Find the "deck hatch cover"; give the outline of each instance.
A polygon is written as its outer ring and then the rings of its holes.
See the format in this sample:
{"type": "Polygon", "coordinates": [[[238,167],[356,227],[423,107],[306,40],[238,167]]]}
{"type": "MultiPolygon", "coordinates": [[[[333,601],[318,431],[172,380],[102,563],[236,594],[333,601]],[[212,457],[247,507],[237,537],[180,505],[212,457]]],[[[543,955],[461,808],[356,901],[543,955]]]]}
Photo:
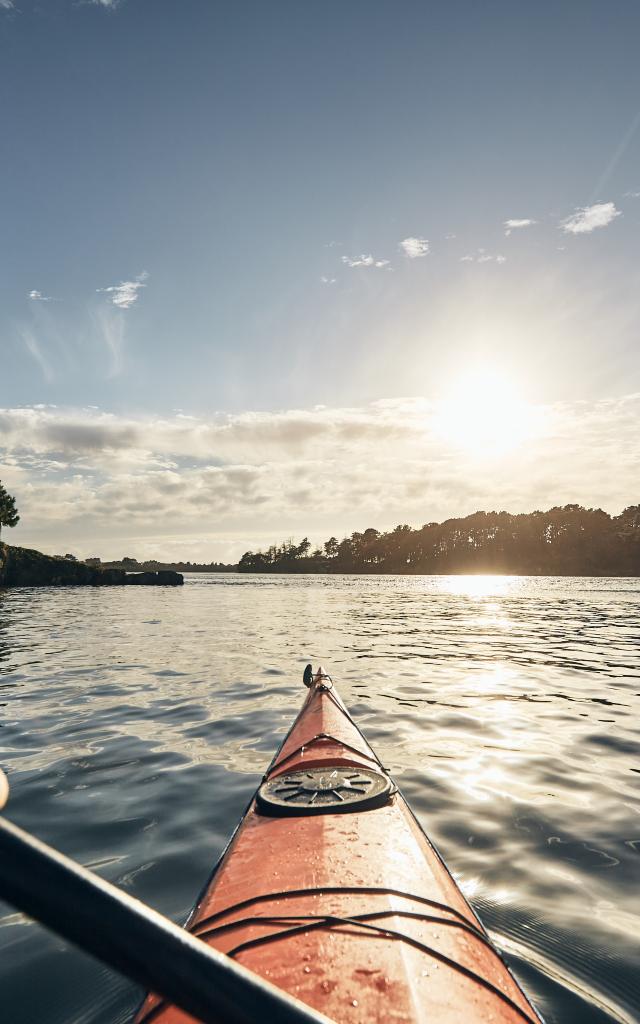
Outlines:
{"type": "Polygon", "coordinates": [[[387,803],[394,790],[392,782],[386,775],[369,769],[328,765],[285,773],[264,782],[258,791],[257,798],[258,809],[264,814],[279,816],[358,812],[382,806],[387,803]]]}

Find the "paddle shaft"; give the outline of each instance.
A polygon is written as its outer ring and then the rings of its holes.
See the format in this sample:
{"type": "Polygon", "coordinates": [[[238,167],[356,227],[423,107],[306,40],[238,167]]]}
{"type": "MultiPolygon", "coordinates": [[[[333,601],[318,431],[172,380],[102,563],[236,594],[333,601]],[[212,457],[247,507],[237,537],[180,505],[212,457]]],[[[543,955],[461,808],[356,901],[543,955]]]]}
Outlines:
{"type": "Polygon", "coordinates": [[[278,989],[127,894],[0,817],[0,897],[129,978],[156,993],[206,1024],[249,1024],[265,1020],[273,1024],[330,1024],[328,1018],[278,989]]]}

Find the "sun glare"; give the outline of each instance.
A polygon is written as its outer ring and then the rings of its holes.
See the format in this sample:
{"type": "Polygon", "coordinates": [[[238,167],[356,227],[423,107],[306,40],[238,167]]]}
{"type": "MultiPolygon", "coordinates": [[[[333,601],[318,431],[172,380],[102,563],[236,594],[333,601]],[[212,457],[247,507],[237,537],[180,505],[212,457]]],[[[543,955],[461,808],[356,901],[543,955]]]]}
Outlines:
{"type": "Polygon", "coordinates": [[[435,416],[435,430],[447,441],[476,458],[493,458],[512,452],[537,433],[540,421],[540,413],[519,395],[513,384],[507,378],[485,369],[475,371],[458,380],[447,395],[438,403],[435,416]]]}

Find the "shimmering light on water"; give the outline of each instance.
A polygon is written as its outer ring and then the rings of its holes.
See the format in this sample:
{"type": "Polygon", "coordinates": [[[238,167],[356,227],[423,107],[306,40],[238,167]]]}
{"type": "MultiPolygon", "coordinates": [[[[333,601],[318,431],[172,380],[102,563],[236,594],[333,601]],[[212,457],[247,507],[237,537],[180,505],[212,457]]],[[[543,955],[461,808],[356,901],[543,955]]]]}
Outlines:
{"type": "Polygon", "coordinates": [[[468,597],[483,598],[494,596],[500,597],[523,587],[528,578],[524,577],[493,575],[471,575],[428,577],[416,577],[430,584],[435,580],[439,591],[443,593],[468,597]]]}
{"type": "MultiPolygon", "coordinates": [[[[170,915],[182,921],[302,699],[301,672],[307,659],[328,667],[358,722],[398,780],[418,816],[551,1023],[638,1020],[640,943],[640,814],[638,741],[640,737],[640,580],[539,579],[511,577],[193,577],[182,590],[146,589],[12,591],[0,595],[0,760],[11,777],[10,817],[170,915]]],[[[20,1024],[118,1024],[127,1020],[139,994],[131,986],[11,911],[0,907],[0,989],[7,1018],[20,1024]]]]}

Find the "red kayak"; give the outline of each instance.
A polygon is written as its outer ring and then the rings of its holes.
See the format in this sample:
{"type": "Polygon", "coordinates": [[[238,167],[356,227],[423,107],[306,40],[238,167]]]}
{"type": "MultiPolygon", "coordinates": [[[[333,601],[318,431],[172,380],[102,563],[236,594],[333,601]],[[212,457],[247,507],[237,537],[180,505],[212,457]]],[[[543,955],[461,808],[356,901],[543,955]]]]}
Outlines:
{"type": "MultiPolygon", "coordinates": [[[[320,670],[314,677],[309,667],[304,678],[310,690],[302,708],[191,915],[187,927],[195,935],[339,1024],[378,1022],[441,1024],[540,1024],[541,1020],[494,946],[439,855],[421,829],[401,794],[349,715],[329,677],[320,670]]],[[[194,1019],[150,994],[136,1017],[136,1024],[184,1024],[194,1019]]]]}

